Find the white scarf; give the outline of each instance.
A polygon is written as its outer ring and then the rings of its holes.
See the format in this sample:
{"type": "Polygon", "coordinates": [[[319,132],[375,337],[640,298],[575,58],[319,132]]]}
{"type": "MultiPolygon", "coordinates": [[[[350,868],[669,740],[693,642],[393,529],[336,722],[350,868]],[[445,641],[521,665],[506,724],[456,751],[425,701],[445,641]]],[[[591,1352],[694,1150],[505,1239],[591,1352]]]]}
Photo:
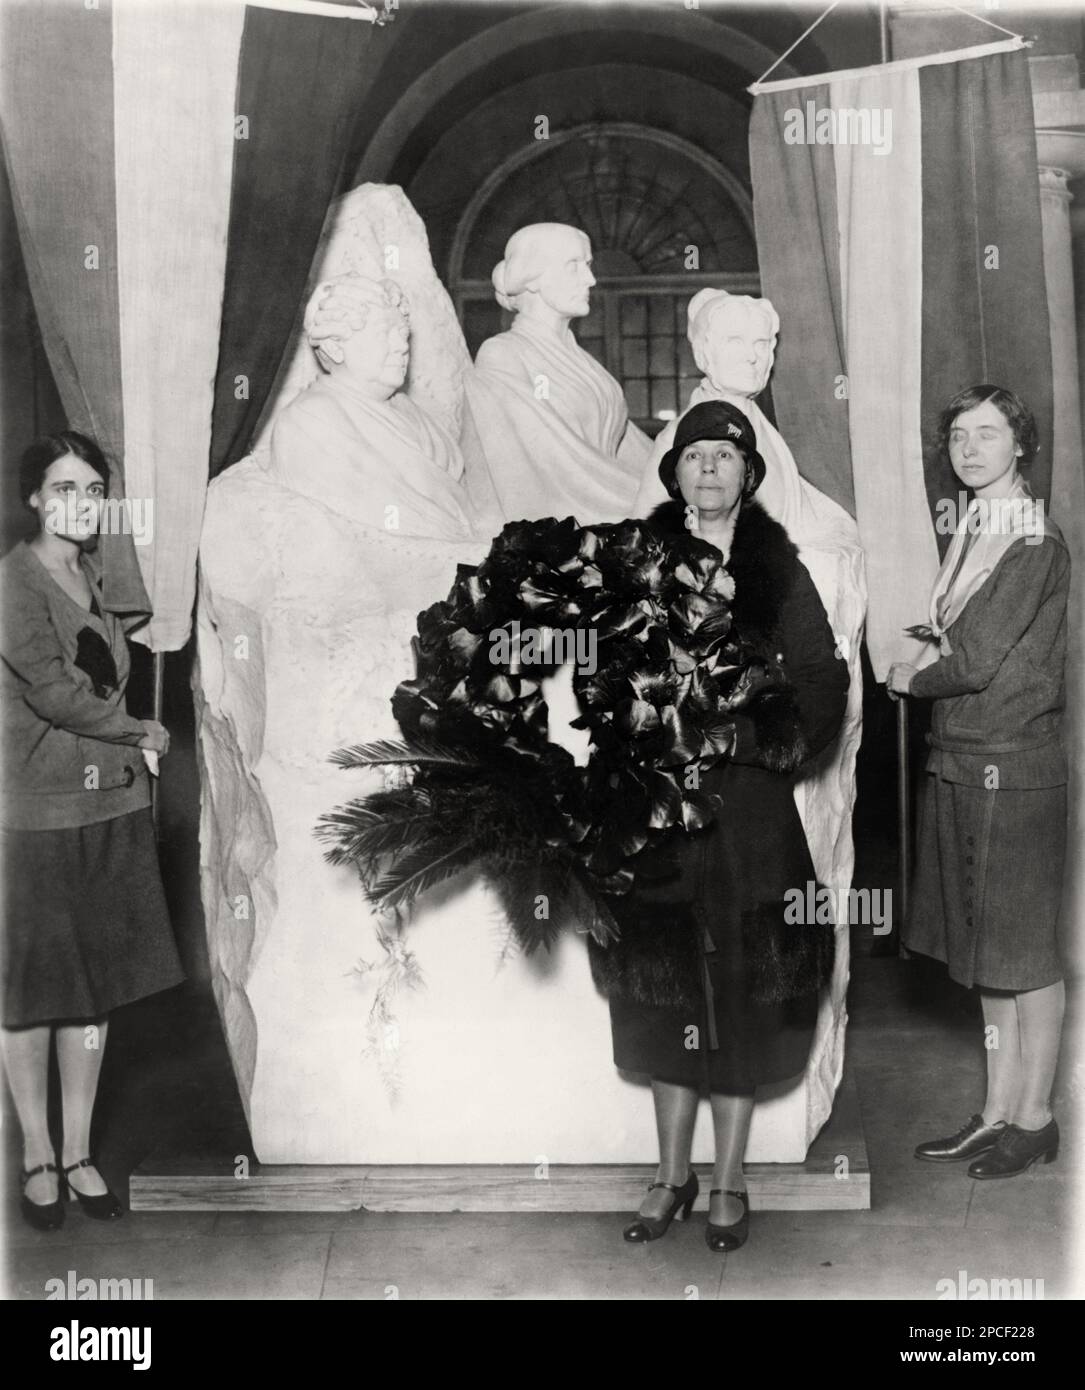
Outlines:
{"type": "Polygon", "coordinates": [[[935,579],[929,609],[929,624],[907,629],[914,636],[926,638],[931,644],[919,665],[926,665],[953,652],[946,634],[970,600],[982,587],[1009,547],[1022,537],[1031,538],[1025,542],[1040,544],[1044,535],[1051,533],[1042,502],[1035,499],[1025,481],[1019,476],[1008,495],[994,499],[973,498],[961,519],[935,579]],[[939,644],[936,654],[933,643],[939,644]]]}

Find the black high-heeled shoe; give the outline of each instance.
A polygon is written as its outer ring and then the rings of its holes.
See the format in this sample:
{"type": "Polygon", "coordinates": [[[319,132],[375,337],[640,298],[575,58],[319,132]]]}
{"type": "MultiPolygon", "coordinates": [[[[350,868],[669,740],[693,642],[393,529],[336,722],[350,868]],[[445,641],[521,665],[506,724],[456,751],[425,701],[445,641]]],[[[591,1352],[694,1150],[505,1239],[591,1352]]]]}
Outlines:
{"type": "Polygon", "coordinates": [[[710,1189],[710,1195],[731,1195],[740,1199],[743,1206],[743,1216],[736,1222],[727,1226],[716,1225],[709,1221],[705,1234],[706,1243],[709,1249],[718,1253],[726,1253],[738,1249],[746,1242],[748,1235],[749,1205],[747,1192],[727,1189],[710,1189]]]}
{"type": "Polygon", "coordinates": [[[657,1239],[665,1234],[676,1214],[681,1221],[687,1219],[699,1192],[697,1174],[691,1170],[686,1182],[679,1187],[665,1182],[654,1182],[648,1185],[648,1190],[663,1188],[675,1193],[675,1198],[669,1211],[659,1218],[639,1216],[623,1230],[623,1240],[632,1243],[642,1243],[657,1239]]]}
{"type": "Polygon", "coordinates": [[[21,1214],[28,1224],[37,1230],[48,1231],[58,1230],[64,1221],[63,1192],[63,1182],[59,1177],[58,1169],[56,1163],[46,1162],[30,1170],[22,1169],[21,1174],[21,1182],[23,1189],[20,1201],[21,1214]],[[44,1172],[58,1173],[58,1197],[51,1203],[43,1204],[34,1202],[26,1195],[25,1187],[32,1178],[44,1172]]]}
{"type": "Polygon", "coordinates": [[[79,1191],[67,1179],[67,1175],[80,1167],[96,1167],[93,1159],[89,1156],[63,1168],[65,1186],[69,1196],[74,1195],[86,1214],[95,1220],[109,1220],[119,1218],[124,1215],[124,1208],[114,1194],[107,1189],[105,1194],[88,1195],[79,1191]]]}

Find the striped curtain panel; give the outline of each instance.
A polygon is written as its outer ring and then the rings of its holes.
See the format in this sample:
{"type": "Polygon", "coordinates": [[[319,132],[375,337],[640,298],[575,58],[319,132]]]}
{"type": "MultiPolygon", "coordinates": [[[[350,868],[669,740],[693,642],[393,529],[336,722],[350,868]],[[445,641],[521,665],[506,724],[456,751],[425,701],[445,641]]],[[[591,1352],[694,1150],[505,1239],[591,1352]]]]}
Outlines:
{"type": "Polygon", "coordinates": [[[153,529],[137,552],[154,611],[144,639],[156,651],[177,651],[188,639],[195,594],[196,559],[209,469],[214,385],[226,258],[234,142],[233,125],[236,79],[245,7],[188,0],[114,0],[113,38],[116,210],[118,245],[121,371],[126,485],[130,496],[153,500],[153,529]]]}
{"type": "MultiPolygon", "coordinates": [[[[43,343],[70,427],[96,439],[111,465],[110,497],[123,498],[125,433],[122,405],[112,52],[112,8],[109,0],[90,10],[79,0],[17,0],[0,6],[0,127],[22,252],[43,343]]],[[[131,537],[120,534],[101,537],[104,601],[112,612],[149,613],[151,606],[131,537]]]]}
{"type": "Polygon", "coordinates": [[[188,639],[194,607],[198,542],[212,454],[219,464],[236,459],[275,375],[343,162],[359,91],[359,57],[373,37],[373,25],[358,6],[324,5],[303,13],[232,0],[9,0],[0,2],[0,123],[20,242],[43,339],[70,426],[96,437],[114,464],[113,492],[140,504],[146,532],[101,536],[106,603],[113,611],[154,613],[135,638],[162,652],[180,649],[188,639]],[[248,398],[233,394],[239,374],[252,383],[248,398]],[[229,383],[215,400],[219,373],[229,383]]]}
{"type": "Polygon", "coordinates": [[[915,660],[921,645],[905,635],[904,627],[925,620],[930,590],[949,536],[938,506],[962,489],[932,445],[938,413],[959,389],[984,380],[1007,386],[1029,401],[1046,444],[1029,475],[1036,495],[1048,498],[1051,478],[1051,359],[1033,117],[1027,61],[1019,41],[1013,41],[867,69],[756,86],[750,138],[755,220],[763,291],[780,311],[782,324],[773,385],[778,422],[807,478],[854,513],[866,554],[870,595],[867,638],[874,675],[883,682],[891,662],[915,660]]]}
{"type": "Polygon", "coordinates": [[[245,121],[244,138],[235,142],[228,256],[215,403],[211,467],[214,475],[249,451],[259,418],[277,377],[331,199],[339,193],[355,117],[363,92],[359,78],[374,30],[368,22],[343,22],[321,15],[288,13],[251,6],[245,12],[244,37],[237,81],[237,113],[245,121]]]}

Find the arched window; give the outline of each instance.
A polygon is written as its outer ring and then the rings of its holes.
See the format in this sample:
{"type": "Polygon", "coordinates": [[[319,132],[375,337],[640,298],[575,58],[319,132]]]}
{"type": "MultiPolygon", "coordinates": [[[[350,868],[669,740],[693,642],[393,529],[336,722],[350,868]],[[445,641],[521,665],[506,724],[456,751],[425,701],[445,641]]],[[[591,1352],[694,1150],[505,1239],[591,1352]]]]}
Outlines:
{"type": "Polygon", "coordinates": [[[685,308],[694,292],[707,285],[755,295],[759,289],[750,197],[738,179],[693,144],[676,136],[632,123],[595,123],[556,133],[509,159],[489,176],[464,210],[454,238],[450,260],[451,290],[472,356],[485,339],[507,327],[511,316],[495,302],[490,276],[513,232],[525,225],[549,220],[580,227],[590,237],[597,285],[592,292],[592,313],[572,325],[579,341],[623,384],[632,417],[653,435],[683,407],[698,377],[685,336],[685,308]]]}

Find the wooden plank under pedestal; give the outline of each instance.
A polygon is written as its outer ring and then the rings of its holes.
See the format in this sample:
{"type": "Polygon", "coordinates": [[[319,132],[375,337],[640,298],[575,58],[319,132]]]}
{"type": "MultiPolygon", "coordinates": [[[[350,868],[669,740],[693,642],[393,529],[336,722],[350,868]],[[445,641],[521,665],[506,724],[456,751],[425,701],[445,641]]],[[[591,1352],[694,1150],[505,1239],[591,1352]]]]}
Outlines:
{"type": "MultiPolygon", "coordinates": [[[[254,1165],[247,1176],[235,1176],[233,1157],[153,1157],[145,1161],[130,1176],[131,1210],[327,1211],[354,1210],[421,1212],[546,1212],[629,1211],[637,1207],[655,1171],[651,1165],[571,1164],[539,1169],[526,1165],[254,1165]]],[[[870,1172],[854,1080],[846,1073],[836,1098],[833,1115],[801,1164],[748,1163],[745,1168],[751,1210],[841,1210],[870,1208],[870,1172]]],[[[706,1165],[697,1165],[702,1189],[701,1205],[706,1205],[710,1174],[706,1165]]]]}

